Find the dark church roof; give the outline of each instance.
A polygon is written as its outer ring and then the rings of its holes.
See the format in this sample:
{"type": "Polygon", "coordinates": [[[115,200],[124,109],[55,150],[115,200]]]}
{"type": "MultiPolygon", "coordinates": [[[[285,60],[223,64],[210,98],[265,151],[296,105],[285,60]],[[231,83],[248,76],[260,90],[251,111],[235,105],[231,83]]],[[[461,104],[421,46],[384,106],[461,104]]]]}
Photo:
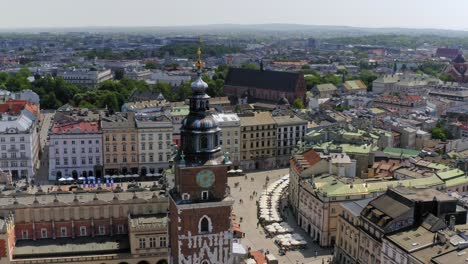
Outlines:
{"type": "Polygon", "coordinates": [[[455,63],[465,63],[465,59],[463,55],[462,54],[458,54],[454,60],[452,61],[455,63]]]}
{"type": "Polygon", "coordinates": [[[265,71],[248,69],[236,68],[230,68],[225,82],[226,85],[246,87],[251,87],[274,90],[293,92],[297,85],[300,75],[299,73],[284,72],[274,71],[265,71]]]}
{"type": "Polygon", "coordinates": [[[455,58],[460,52],[460,50],[456,48],[438,48],[436,51],[436,57],[443,57],[451,59],[455,58]]]}

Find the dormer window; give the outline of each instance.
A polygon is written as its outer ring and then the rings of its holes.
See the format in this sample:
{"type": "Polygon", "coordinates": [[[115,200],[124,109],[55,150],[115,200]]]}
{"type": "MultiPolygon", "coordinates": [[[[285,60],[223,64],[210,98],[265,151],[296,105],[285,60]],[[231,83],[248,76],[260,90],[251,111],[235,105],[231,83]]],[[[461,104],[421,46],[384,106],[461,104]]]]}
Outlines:
{"type": "Polygon", "coordinates": [[[182,200],[190,200],[190,195],[188,193],[184,193],[183,195],[182,193],[182,200]]]}

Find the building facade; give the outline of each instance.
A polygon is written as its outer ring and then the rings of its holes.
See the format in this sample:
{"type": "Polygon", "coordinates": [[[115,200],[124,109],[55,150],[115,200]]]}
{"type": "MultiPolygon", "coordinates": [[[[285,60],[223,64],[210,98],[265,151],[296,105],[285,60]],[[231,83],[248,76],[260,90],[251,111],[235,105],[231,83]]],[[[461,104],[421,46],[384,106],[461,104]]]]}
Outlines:
{"type": "Polygon", "coordinates": [[[259,112],[257,113],[251,113],[240,116],[241,136],[241,152],[240,156],[241,160],[241,166],[244,170],[265,169],[271,169],[277,167],[276,161],[277,125],[270,112],[259,112]]]}
{"type": "Polygon", "coordinates": [[[49,133],[50,140],[49,149],[49,180],[57,180],[61,178],[73,177],[75,180],[79,177],[85,177],[89,176],[102,177],[103,152],[102,147],[102,136],[99,121],[79,121],[55,122],[49,133]]]}
{"type": "Polygon", "coordinates": [[[167,229],[167,213],[168,197],[160,196],[149,190],[136,193],[128,192],[122,192],[115,194],[111,192],[97,193],[82,193],[45,194],[34,196],[26,196],[15,198],[10,202],[12,198],[7,196],[0,199],[0,213],[2,217],[2,228],[0,232],[0,243],[2,255],[0,263],[30,264],[35,263],[71,263],[142,264],[147,263],[168,264],[169,240],[167,229]]]}
{"type": "Polygon", "coordinates": [[[277,136],[276,165],[279,167],[285,167],[289,166],[289,160],[291,156],[293,149],[297,146],[298,142],[301,142],[306,132],[308,122],[294,115],[279,115],[277,116],[273,116],[273,118],[276,123],[277,132],[277,136]]]}
{"type": "Polygon", "coordinates": [[[240,130],[240,119],[237,114],[233,113],[218,113],[213,115],[215,119],[218,123],[220,128],[222,129],[220,133],[219,143],[221,147],[221,152],[229,152],[231,160],[235,169],[240,165],[240,150],[241,152],[240,143],[241,145],[240,139],[241,135],[240,130]]]}
{"type": "Polygon", "coordinates": [[[103,140],[103,142],[104,175],[129,174],[138,174],[138,137],[135,122],[135,115],[131,112],[126,113],[118,113],[111,115],[107,114],[101,118],[101,125],[103,140]]]}
{"type": "Polygon", "coordinates": [[[39,151],[40,147],[37,120],[35,116],[25,110],[24,110],[16,114],[2,113],[0,119],[0,168],[4,171],[9,171],[14,179],[22,178],[33,179],[39,167],[39,151]]]}
{"type": "Polygon", "coordinates": [[[148,173],[154,174],[157,173],[161,173],[170,167],[169,162],[171,158],[172,150],[172,121],[165,115],[157,116],[141,115],[137,114],[136,119],[136,124],[138,137],[139,171],[140,175],[144,176],[148,173]]]}
{"type": "Polygon", "coordinates": [[[110,69],[104,70],[99,70],[77,69],[73,69],[64,71],[58,73],[57,76],[61,77],[67,82],[78,86],[90,88],[97,88],[98,84],[99,84],[107,80],[111,80],[113,77],[112,73],[110,69]]]}

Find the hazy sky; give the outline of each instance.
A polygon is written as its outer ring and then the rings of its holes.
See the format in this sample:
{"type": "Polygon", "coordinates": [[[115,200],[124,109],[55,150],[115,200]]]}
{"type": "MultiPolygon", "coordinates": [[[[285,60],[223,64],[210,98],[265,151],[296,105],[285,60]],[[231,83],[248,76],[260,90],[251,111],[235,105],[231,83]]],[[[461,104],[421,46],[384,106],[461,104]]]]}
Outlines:
{"type": "Polygon", "coordinates": [[[288,23],[318,25],[339,25],[373,27],[443,28],[448,29],[468,29],[466,17],[468,9],[468,0],[314,0],[0,0],[1,11],[0,16],[0,28],[43,27],[109,26],[162,26],[212,24],[231,23],[235,24],[288,23]]]}

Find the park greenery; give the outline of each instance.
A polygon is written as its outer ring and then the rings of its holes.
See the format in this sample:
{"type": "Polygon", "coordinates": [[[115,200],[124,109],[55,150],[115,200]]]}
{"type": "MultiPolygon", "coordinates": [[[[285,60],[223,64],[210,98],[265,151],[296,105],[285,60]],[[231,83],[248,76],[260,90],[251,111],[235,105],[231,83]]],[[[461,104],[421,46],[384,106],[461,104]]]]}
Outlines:
{"type": "Polygon", "coordinates": [[[442,123],[438,122],[440,123],[437,123],[436,127],[432,129],[431,133],[433,139],[438,139],[444,141],[448,139],[452,139],[453,137],[453,136],[450,131],[444,128],[442,123]]]}
{"type": "MultiPolygon", "coordinates": [[[[189,81],[177,87],[173,87],[166,83],[160,82],[153,85],[149,85],[144,81],[139,81],[127,78],[123,78],[115,81],[110,80],[100,83],[96,89],[81,87],[66,82],[60,77],[44,76],[46,77],[36,78],[32,81],[27,80],[32,74],[28,69],[22,69],[16,73],[12,73],[0,72],[0,89],[4,89],[13,92],[29,89],[37,93],[40,97],[41,108],[48,109],[56,109],[67,103],[76,106],[88,108],[102,108],[106,107],[114,109],[120,109],[127,99],[133,90],[160,92],[170,101],[182,101],[189,97],[192,92],[189,81]]],[[[209,86],[206,92],[211,96],[220,96],[224,95],[223,91],[224,81],[227,71],[227,67],[220,65],[211,78],[207,75],[202,76],[209,86]]]]}

